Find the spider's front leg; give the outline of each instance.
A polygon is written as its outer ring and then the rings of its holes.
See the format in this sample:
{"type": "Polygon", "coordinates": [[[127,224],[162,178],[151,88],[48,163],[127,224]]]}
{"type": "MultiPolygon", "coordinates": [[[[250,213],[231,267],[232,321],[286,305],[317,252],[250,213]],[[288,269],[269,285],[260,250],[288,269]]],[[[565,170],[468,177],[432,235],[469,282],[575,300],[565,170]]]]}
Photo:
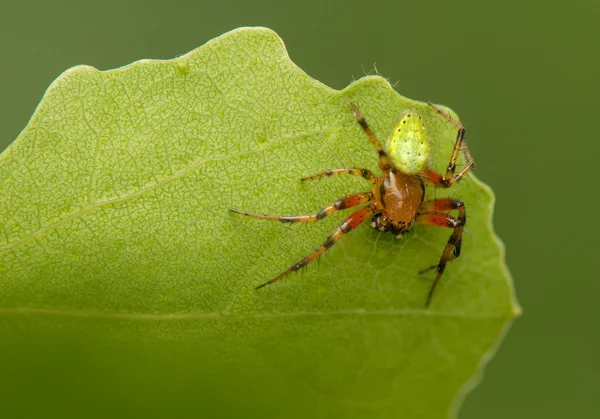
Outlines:
{"type": "Polygon", "coordinates": [[[437,272],[436,277],[431,287],[426,303],[426,308],[430,304],[433,294],[439,282],[448,262],[453,260],[460,256],[463,230],[466,223],[466,209],[463,202],[455,199],[446,198],[426,202],[421,208],[420,212],[415,219],[415,223],[450,228],[454,230],[447,243],[440,259],[439,263],[420,272],[423,273],[435,268],[437,272]],[[447,211],[458,210],[458,218],[442,213],[447,211]]]}
{"type": "Polygon", "coordinates": [[[469,171],[475,167],[475,163],[467,147],[463,142],[466,131],[464,127],[452,119],[449,115],[433,104],[429,103],[435,110],[458,130],[457,136],[451,157],[446,172],[444,176],[430,169],[426,169],[423,173],[426,178],[432,183],[437,186],[448,188],[453,186],[461,180],[469,171]],[[462,150],[467,162],[464,168],[456,174],[455,173],[458,156],[461,150],[462,150]]]}
{"type": "Polygon", "coordinates": [[[323,208],[317,214],[290,216],[270,216],[244,212],[232,209],[230,211],[237,214],[255,218],[281,222],[286,223],[293,223],[302,222],[302,223],[318,221],[335,212],[360,205],[369,202],[372,198],[371,192],[364,192],[351,195],[341,199],[337,200],[333,203],[323,208]]]}
{"type": "Polygon", "coordinates": [[[370,216],[370,215],[374,213],[374,209],[372,205],[358,209],[345,219],[343,223],[331,234],[321,246],[298,262],[291,266],[285,271],[280,274],[276,277],[256,287],[258,289],[274,283],[282,279],[291,273],[296,271],[307,265],[320,256],[338,241],[343,235],[348,233],[354,229],[370,216]]]}

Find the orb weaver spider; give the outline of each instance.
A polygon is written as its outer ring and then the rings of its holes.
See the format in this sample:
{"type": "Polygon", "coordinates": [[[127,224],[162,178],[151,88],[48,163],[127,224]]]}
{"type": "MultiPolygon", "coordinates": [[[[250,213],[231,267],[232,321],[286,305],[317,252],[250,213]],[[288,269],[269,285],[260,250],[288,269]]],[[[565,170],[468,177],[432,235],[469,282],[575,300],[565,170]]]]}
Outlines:
{"type": "Polygon", "coordinates": [[[429,103],[439,114],[456,128],[458,132],[448,166],[443,176],[427,167],[430,155],[429,140],[422,117],[415,110],[408,110],[402,113],[387,142],[388,154],[383,148],[356,106],[351,104],[354,115],[379,155],[380,176],[376,176],[369,169],[351,168],[332,169],[301,179],[303,181],[344,174],[361,176],[375,186],[370,190],[344,197],[323,208],[317,214],[292,216],[268,216],[229,209],[234,213],[251,217],[288,223],[304,223],[318,221],[335,212],[364,204],[368,204],[353,212],[326,240],[321,246],[274,278],[260,285],[256,289],[272,284],[307,265],[320,256],[344,235],[353,230],[370,216],[372,216],[371,226],[381,232],[389,231],[400,238],[415,224],[422,224],[453,229],[438,263],[419,272],[423,274],[435,268],[437,272],[424,305],[428,307],[448,262],[460,257],[463,230],[467,219],[465,204],[460,200],[449,198],[436,199],[424,202],[426,186],[449,188],[454,186],[476,165],[463,141],[465,134],[464,127],[452,119],[449,115],[433,104],[429,103]],[[466,165],[455,175],[457,158],[461,150],[466,158],[466,165]],[[457,218],[447,214],[454,209],[459,213],[457,218]]]}

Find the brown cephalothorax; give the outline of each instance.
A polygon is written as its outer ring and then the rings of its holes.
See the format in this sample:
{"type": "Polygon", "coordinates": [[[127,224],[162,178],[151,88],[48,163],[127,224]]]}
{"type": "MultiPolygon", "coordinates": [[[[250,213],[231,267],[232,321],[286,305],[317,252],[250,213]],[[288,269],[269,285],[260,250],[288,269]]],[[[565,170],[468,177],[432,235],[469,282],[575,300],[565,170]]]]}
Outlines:
{"type": "Polygon", "coordinates": [[[271,284],[300,269],[321,255],[344,235],[371,217],[371,226],[381,232],[388,231],[400,238],[416,223],[454,229],[438,263],[422,271],[422,273],[435,269],[437,273],[424,305],[428,306],[448,262],[460,256],[463,229],[466,222],[466,210],[462,200],[443,198],[424,202],[425,186],[451,188],[476,165],[464,143],[465,129],[439,108],[430,103],[435,110],[458,130],[457,136],[449,164],[444,176],[426,167],[429,157],[429,140],[422,117],[414,110],[405,111],[400,117],[387,142],[388,153],[383,148],[356,106],[351,104],[353,112],[378,154],[381,173],[378,177],[367,169],[353,168],[331,169],[301,180],[311,180],[329,176],[346,174],[360,176],[374,185],[371,190],[347,196],[325,207],[315,214],[294,216],[269,216],[230,210],[235,213],[256,218],[284,222],[312,222],[317,221],[335,212],[363,204],[367,204],[354,212],[331,234],[321,246],[274,278],[256,287],[258,289],[271,284]],[[466,164],[459,172],[455,173],[457,159],[461,150],[466,158],[466,164]],[[446,213],[455,210],[459,213],[457,218],[446,213]]]}

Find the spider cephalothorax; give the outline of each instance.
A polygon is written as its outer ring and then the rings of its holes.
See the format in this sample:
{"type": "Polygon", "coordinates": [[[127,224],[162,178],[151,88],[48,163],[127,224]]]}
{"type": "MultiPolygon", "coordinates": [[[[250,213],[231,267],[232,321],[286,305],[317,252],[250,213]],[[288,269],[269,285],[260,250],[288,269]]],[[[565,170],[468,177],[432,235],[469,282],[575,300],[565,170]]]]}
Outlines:
{"type": "Polygon", "coordinates": [[[354,212],[332,233],[320,247],[276,277],[258,286],[257,289],[271,284],[300,269],[321,255],[345,234],[351,231],[372,215],[371,226],[381,232],[389,231],[400,238],[416,223],[449,228],[454,229],[445,247],[439,263],[421,272],[436,269],[437,273],[426,301],[426,307],[430,304],[434,291],[445,269],[447,262],[452,261],[460,255],[463,229],[466,222],[466,210],[462,201],[456,199],[444,198],[424,202],[426,186],[448,188],[453,186],[459,181],[476,165],[463,141],[465,129],[447,114],[434,105],[430,104],[437,112],[457,129],[458,133],[448,167],[444,176],[428,168],[430,153],[429,139],[422,117],[414,110],[405,111],[400,117],[386,144],[388,152],[384,150],[355,105],[352,105],[353,112],[379,155],[380,176],[375,176],[370,170],[355,168],[333,169],[302,179],[309,180],[336,175],[347,174],[361,176],[374,185],[369,191],[347,196],[322,209],[317,214],[293,216],[267,216],[231,210],[236,213],[257,218],[285,222],[315,222],[334,212],[364,204],[367,204],[354,212]],[[459,172],[455,174],[457,160],[460,150],[465,154],[466,164],[459,172]],[[457,218],[446,214],[454,209],[459,213],[457,218]]]}
{"type": "Polygon", "coordinates": [[[371,226],[377,230],[381,232],[389,232],[394,234],[398,239],[402,238],[405,233],[409,232],[411,228],[414,223],[412,220],[408,223],[402,221],[394,224],[390,223],[386,216],[385,216],[380,213],[374,215],[372,219],[371,226]]]}

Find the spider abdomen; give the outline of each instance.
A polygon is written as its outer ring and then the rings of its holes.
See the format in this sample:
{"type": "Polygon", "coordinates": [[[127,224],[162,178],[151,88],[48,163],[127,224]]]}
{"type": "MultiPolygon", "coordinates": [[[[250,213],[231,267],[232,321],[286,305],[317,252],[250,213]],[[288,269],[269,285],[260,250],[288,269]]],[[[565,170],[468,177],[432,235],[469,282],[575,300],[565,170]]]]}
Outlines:
{"type": "Polygon", "coordinates": [[[425,169],[429,159],[430,153],[428,137],[424,123],[420,115],[415,111],[406,111],[401,115],[388,140],[387,145],[389,155],[395,167],[407,174],[416,174],[425,169]]]}

